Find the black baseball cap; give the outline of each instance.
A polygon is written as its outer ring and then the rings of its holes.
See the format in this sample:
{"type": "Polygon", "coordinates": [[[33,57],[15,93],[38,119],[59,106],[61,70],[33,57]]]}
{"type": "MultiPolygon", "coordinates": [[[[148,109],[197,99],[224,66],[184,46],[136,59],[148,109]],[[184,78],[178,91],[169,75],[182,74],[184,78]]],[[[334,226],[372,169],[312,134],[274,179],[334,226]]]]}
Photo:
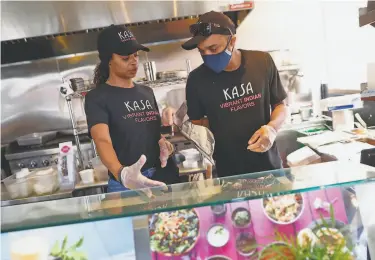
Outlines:
{"type": "Polygon", "coordinates": [[[97,42],[97,46],[100,57],[113,54],[113,53],[125,56],[129,55],[141,50],[148,52],[149,50],[148,48],[138,43],[133,33],[124,26],[119,26],[111,25],[100,32],[97,42]]]}
{"type": "Polygon", "coordinates": [[[237,32],[234,24],[230,18],[224,14],[219,12],[211,11],[200,16],[200,17],[197,23],[190,26],[190,30],[193,35],[193,37],[183,44],[182,43],[182,48],[186,50],[191,50],[196,48],[199,43],[207,38],[213,34],[229,35],[233,35],[237,32]]]}

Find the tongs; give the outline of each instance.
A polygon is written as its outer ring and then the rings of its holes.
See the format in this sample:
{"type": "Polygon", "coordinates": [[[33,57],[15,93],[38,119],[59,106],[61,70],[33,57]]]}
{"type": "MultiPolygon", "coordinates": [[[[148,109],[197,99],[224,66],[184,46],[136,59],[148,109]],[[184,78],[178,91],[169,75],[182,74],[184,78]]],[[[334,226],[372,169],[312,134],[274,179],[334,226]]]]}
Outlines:
{"type": "Polygon", "coordinates": [[[203,126],[195,125],[190,121],[187,115],[187,105],[185,101],[176,112],[174,119],[174,123],[179,129],[182,135],[186,138],[193,143],[196,148],[202,155],[206,159],[213,165],[214,165],[213,155],[215,142],[214,137],[211,131],[207,128],[203,126]]]}

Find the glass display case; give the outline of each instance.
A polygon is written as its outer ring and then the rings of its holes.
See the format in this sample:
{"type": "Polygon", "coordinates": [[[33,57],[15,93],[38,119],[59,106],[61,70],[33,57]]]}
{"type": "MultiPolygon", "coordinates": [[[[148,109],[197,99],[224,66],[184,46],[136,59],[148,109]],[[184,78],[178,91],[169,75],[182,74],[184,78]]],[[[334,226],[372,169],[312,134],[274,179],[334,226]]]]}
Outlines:
{"type": "Polygon", "coordinates": [[[248,174],[237,176],[171,185],[164,189],[154,188],[148,191],[141,190],[81,197],[5,207],[2,208],[1,230],[2,234],[2,259],[139,259],[143,260],[184,259],[210,260],[239,259],[309,259],[312,253],[325,255],[330,259],[367,259],[367,241],[371,245],[371,223],[371,202],[364,202],[365,198],[375,195],[362,192],[375,191],[375,168],[361,164],[346,162],[330,162],[314,165],[248,174]],[[15,258],[13,254],[21,254],[41,246],[35,246],[43,240],[43,253],[50,258],[15,258]],[[63,258],[62,253],[73,248],[69,254],[76,258],[63,258]],[[31,243],[35,247],[25,248],[19,245],[31,243]],[[365,208],[366,216],[363,216],[361,207],[365,208]],[[97,252],[102,247],[105,253],[97,252]],[[35,242],[27,242],[28,238],[35,242]]]}

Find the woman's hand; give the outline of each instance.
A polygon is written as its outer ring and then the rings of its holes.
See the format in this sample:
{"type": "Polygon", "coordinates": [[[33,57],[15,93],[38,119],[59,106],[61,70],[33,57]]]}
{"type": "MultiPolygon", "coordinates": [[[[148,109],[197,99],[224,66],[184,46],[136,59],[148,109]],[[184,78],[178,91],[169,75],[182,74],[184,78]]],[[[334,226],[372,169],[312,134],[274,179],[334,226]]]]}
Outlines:
{"type": "Polygon", "coordinates": [[[174,151],[174,146],[168,141],[163,137],[159,140],[160,153],[160,157],[161,165],[162,168],[166,167],[168,159],[170,156],[174,151]]]}
{"type": "Polygon", "coordinates": [[[175,109],[171,107],[166,107],[168,108],[163,109],[162,114],[162,118],[161,118],[163,126],[172,126],[174,122],[175,109]]]}
{"type": "Polygon", "coordinates": [[[125,166],[121,172],[121,179],[122,183],[126,188],[134,190],[135,189],[141,189],[154,187],[161,186],[166,186],[166,184],[162,182],[152,180],[142,175],[141,170],[146,161],[146,156],[142,155],[136,163],[130,166],[126,167],[125,166]]]}

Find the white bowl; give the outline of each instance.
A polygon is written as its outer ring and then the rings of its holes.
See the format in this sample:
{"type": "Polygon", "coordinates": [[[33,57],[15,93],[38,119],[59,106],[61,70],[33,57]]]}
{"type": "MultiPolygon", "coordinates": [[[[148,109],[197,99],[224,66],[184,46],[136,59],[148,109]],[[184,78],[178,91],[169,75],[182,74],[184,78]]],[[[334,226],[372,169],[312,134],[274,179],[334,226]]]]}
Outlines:
{"type": "Polygon", "coordinates": [[[212,246],[213,247],[219,248],[225,246],[228,242],[230,238],[230,233],[229,231],[224,225],[220,224],[215,224],[211,226],[207,232],[207,238],[208,244],[212,246]],[[216,237],[217,228],[222,228],[222,233],[220,238],[216,237]]]}
{"type": "MultiPolygon", "coordinates": [[[[304,198],[302,194],[300,194],[302,199],[302,203],[300,211],[296,217],[292,220],[288,222],[286,222],[278,221],[269,216],[266,210],[265,211],[264,202],[264,197],[261,201],[263,211],[267,218],[272,222],[279,225],[287,225],[291,224],[295,222],[300,218],[304,211],[305,206],[305,202],[304,198]]],[[[283,196],[285,195],[281,195],[279,196],[283,196]]],[[[296,194],[298,194],[297,192],[296,194]]],[[[278,195],[277,197],[279,197],[278,195]]]]}

